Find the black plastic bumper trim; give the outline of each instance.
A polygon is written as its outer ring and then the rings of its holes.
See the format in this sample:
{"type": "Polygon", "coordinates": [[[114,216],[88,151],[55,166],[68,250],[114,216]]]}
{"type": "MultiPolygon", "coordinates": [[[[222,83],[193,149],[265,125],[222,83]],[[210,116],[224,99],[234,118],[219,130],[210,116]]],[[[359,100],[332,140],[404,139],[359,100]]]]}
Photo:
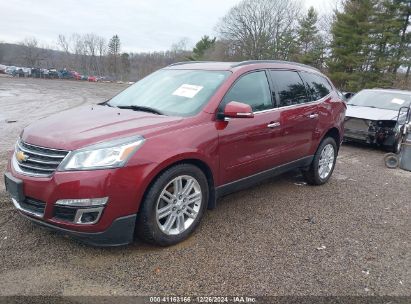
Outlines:
{"type": "Polygon", "coordinates": [[[109,228],[102,232],[91,233],[81,232],[65,229],[31,217],[21,212],[22,215],[31,221],[45,228],[70,237],[88,245],[99,247],[111,247],[128,245],[133,242],[136,218],[136,214],[118,218],[113,222],[109,228]]]}

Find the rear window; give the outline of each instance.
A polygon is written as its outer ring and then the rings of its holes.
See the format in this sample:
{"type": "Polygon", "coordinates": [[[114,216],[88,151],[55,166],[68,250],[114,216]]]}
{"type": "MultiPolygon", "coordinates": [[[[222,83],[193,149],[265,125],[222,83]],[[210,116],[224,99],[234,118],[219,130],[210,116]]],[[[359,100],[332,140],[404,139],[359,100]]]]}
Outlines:
{"type": "Polygon", "coordinates": [[[278,70],[271,70],[270,72],[272,79],[275,84],[276,89],[279,96],[279,107],[289,106],[298,104],[302,104],[308,102],[306,88],[301,78],[298,73],[294,71],[278,70]]]}
{"type": "Polygon", "coordinates": [[[328,81],[323,77],[316,74],[305,72],[300,72],[301,76],[307,84],[310,97],[311,101],[319,100],[320,99],[328,95],[332,90],[332,88],[328,81]]]}

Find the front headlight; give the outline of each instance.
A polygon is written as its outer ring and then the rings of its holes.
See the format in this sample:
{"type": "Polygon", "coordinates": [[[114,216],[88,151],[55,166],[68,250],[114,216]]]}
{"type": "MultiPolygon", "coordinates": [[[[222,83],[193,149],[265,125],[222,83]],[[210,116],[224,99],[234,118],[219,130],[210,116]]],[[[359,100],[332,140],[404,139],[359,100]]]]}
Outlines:
{"type": "Polygon", "coordinates": [[[145,140],[142,136],[134,136],[115,140],[86,147],[78,150],[72,151],[59,167],[59,171],[72,170],[86,170],[101,169],[122,167],[137,150],[141,147],[145,140]]]}

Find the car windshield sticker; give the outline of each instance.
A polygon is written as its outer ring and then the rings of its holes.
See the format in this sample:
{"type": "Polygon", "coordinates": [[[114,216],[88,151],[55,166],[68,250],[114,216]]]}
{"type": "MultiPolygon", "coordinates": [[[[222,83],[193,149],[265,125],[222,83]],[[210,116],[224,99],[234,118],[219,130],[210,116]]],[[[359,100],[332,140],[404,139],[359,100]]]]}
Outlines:
{"type": "Polygon", "coordinates": [[[391,103],[394,103],[400,105],[404,104],[405,100],[399,99],[397,98],[393,98],[391,101],[391,103]]]}
{"type": "Polygon", "coordinates": [[[193,98],[204,88],[201,86],[191,85],[187,84],[183,84],[175,91],[174,91],[172,95],[184,97],[189,98],[193,98]]]}

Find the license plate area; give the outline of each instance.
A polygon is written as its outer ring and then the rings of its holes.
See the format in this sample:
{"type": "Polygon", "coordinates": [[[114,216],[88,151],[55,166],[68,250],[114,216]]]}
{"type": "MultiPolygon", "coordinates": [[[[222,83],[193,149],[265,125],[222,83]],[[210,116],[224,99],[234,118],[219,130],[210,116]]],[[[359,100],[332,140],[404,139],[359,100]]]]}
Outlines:
{"type": "Polygon", "coordinates": [[[25,196],[23,190],[23,181],[14,177],[9,173],[5,173],[4,178],[6,191],[10,194],[12,198],[13,198],[18,202],[22,202],[25,200],[25,196]]]}

